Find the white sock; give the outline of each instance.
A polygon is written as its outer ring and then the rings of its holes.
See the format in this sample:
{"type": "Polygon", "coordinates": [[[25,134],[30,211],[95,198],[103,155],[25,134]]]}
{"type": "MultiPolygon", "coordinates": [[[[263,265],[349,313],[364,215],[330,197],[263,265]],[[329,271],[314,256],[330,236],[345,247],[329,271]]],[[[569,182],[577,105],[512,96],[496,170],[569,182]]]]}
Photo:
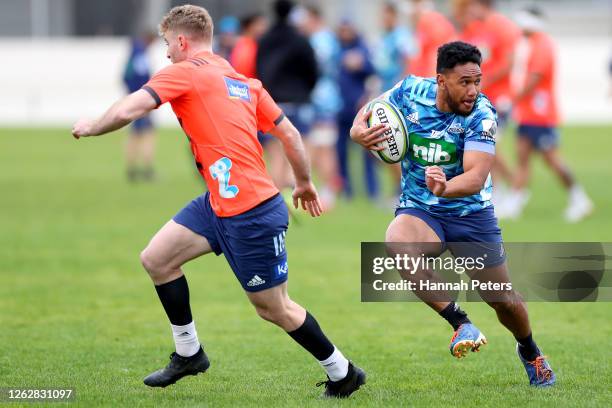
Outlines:
{"type": "Polygon", "coordinates": [[[181,326],[171,325],[177,354],[184,357],[189,357],[194,355],[200,350],[200,343],[197,336],[197,332],[193,320],[191,323],[181,326]]]}
{"type": "Polygon", "coordinates": [[[349,362],[335,346],[332,355],[325,360],[319,361],[320,365],[324,368],[327,374],[331,381],[338,381],[346,377],[348,373],[348,366],[349,362]]]}
{"type": "Polygon", "coordinates": [[[580,185],[576,184],[574,184],[570,189],[570,201],[572,202],[576,202],[582,200],[586,197],[586,195],[584,191],[580,185]]]}

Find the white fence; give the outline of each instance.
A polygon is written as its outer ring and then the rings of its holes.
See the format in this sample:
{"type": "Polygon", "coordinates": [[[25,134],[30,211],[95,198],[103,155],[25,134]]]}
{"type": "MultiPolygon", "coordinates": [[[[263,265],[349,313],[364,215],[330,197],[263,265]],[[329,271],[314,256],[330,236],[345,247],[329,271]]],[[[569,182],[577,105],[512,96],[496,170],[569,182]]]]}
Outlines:
{"type": "MultiPolygon", "coordinates": [[[[67,126],[80,117],[96,117],[124,92],[121,77],[128,50],[128,39],[12,39],[2,38],[0,42],[0,49],[3,56],[0,62],[0,126],[39,126],[50,125],[67,126]]],[[[610,86],[608,67],[611,49],[610,39],[606,37],[572,37],[568,38],[557,38],[560,72],[558,84],[563,116],[566,122],[597,123],[612,123],[612,99],[609,94],[610,86]]],[[[151,49],[153,65],[156,70],[167,64],[163,47],[160,43],[151,49]]],[[[164,106],[156,113],[158,124],[175,124],[176,120],[168,106],[164,106]]]]}

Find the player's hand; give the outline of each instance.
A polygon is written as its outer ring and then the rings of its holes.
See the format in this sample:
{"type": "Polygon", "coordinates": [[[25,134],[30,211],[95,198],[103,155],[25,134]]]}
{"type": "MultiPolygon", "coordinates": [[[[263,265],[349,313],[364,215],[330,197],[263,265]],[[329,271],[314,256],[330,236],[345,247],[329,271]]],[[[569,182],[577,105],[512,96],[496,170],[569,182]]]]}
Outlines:
{"type": "Polygon", "coordinates": [[[322,213],[322,207],[316,188],[311,181],[304,183],[297,183],[292,194],[293,204],[297,210],[301,204],[302,209],[310,213],[311,217],[319,217],[322,213]]]}
{"type": "Polygon", "coordinates": [[[387,138],[384,134],[388,129],[388,125],[384,124],[379,124],[369,128],[368,127],[367,121],[371,114],[371,110],[366,109],[360,116],[357,122],[353,126],[350,131],[350,136],[352,140],[369,150],[379,151],[384,149],[376,144],[386,140],[387,138]]]}
{"type": "Polygon", "coordinates": [[[86,137],[94,135],[92,132],[94,121],[86,119],[79,119],[73,126],[72,130],[72,134],[75,139],[79,139],[81,137],[86,137]]]}
{"type": "Polygon", "coordinates": [[[426,168],[425,174],[426,184],[428,188],[434,195],[439,197],[443,195],[446,189],[446,185],[447,181],[446,176],[444,172],[441,167],[437,166],[430,166],[426,168]]]}

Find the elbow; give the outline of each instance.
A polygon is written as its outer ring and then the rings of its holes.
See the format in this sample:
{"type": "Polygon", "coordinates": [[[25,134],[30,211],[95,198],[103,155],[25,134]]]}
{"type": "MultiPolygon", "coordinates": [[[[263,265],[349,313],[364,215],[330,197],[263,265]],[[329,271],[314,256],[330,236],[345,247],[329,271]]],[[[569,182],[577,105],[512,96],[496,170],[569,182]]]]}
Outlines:
{"type": "Polygon", "coordinates": [[[480,186],[476,186],[472,191],[468,192],[468,195],[475,195],[480,193],[481,192],[484,185],[478,185],[480,186]]]}
{"type": "MultiPolygon", "coordinates": [[[[129,101],[123,101],[118,103],[114,110],[116,120],[124,124],[126,124],[139,118],[146,114],[149,110],[149,109],[136,101],[135,102],[129,101]]],[[[149,102],[153,103],[151,98],[149,102]]],[[[126,97],[130,99],[130,96],[126,97]]]]}
{"type": "Polygon", "coordinates": [[[284,135],[283,139],[287,141],[292,144],[298,141],[301,141],[301,135],[297,128],[291,123],[290,126],[285,127],[284,135]]]}
{"type": "Polygon", "coordinates": [[[486,180],[477,179],[472,179],[470,180],[464,179],[460,185],[454,184],[451,188],[447,188],[445,192],[442,195],[443,197],[448,198],[459,198],[472,196],[480,193],[485,185],[486,180]]]}
{"type": "Polygon", "coordinates": [[[286,140],[292,145],[300,144],[301,142],[301,135],[297,129],[293,127],[287,134],[286,140]]]}
{"type": "Polygon", "coordinates": [[[285,146],[295,146],[300,144],[301,140],[301,135],[297,129],[284,129],[280,132],[274,133],[271,134],[275,137],[285,146]]]}
{"type": "Polygon", "coordinates": [[[124,109],[119,109],[115,114],[116,120],[119,122],[125,123],[130,122],[135,119],[134,115],[130,112],[124,109]]]}
{"type": "Polygon", "coordinates": [[[472,184],[471,192],[470,190],[469,194],[472,195],[479,194],[485,186],[486,182],[486,179],[483,180],[481,179],[477,180],[472,184]]]}

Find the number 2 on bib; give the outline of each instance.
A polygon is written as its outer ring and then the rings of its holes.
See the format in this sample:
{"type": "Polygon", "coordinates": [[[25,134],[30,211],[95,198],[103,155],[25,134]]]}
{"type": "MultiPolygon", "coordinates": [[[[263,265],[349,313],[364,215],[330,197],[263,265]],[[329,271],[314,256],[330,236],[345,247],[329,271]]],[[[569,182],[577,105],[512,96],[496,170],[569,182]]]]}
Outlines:
{"type": "Polygon", "coordinates": [[[230,170],[232,166],[232,163],[230,159],[226,157],[223,157],[212,164],[209,168],[210,173],[213,179],[217,180],[219,185],[219,195],[223,198],[232,198],[236,197],[239,192],[239,188],[234,185],[229,185],[230,177],[230,170]]]}

